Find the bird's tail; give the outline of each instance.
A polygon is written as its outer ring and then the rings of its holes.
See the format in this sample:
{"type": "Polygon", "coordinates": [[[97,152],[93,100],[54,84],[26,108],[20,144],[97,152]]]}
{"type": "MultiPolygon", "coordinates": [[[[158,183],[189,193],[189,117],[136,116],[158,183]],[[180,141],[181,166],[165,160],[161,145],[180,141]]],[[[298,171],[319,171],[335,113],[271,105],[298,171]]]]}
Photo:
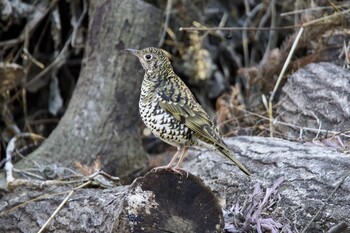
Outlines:
{"type": "Polygon", "coordinates": [[[251,174],[247,169],[238,159],[234,157],[232,153],[229,149],[222,146],[217,146],[217,150],[221,153],[227,158],[235,164],[237,165],[240,170],[246,174],[246,175],[251,176],[251,174]]]}

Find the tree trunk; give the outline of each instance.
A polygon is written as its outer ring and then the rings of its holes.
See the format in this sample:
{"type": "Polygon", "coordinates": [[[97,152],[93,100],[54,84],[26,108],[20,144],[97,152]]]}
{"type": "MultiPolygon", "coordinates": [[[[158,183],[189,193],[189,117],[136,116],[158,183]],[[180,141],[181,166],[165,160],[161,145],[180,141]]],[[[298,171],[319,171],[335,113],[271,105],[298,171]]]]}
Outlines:
{"type": "MultiPolygon", "coordinates": [[[[147,158],[141,144],[139,132],[140,119],[138,109],[138,101],[142,76],[142,69],[136,60],[127,55],[123,50],[128,47],[141,48],[157,44],[161,28],[162,14],[160,10],[142,1],[127,0],[123,1],[116,1],[101,0],[97,1],[90,1],[88,39],[85,49],[85,56],[80,77],[67,110],[57,127],[40,147],[30,155],[30,159],[34,159],[41,164],[50,163],[57,163],[63,166],[72,167],[73,161],[78,161],[84,164],[91,164],[99,156],[104,171],[120,176],[124,176],[144,168],[147,163],[147,158]]],[[[20,166],[25,167],[33,164],[28,160],[23,160],[20,166]]]]}

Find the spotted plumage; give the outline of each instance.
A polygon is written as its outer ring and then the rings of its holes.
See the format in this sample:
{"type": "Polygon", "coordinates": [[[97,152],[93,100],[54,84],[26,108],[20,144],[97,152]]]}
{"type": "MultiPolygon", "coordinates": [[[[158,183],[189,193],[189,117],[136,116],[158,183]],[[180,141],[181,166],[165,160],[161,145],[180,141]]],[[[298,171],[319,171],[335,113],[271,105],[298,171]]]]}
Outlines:
{"type": "Polygon", "coordinates": [[[147,48],[140,50],[126,49],[138,58],[145,70],[145,73],[141,89],[141,94],[139,103],[140,115],[146,126],[151,129],[153,134],[167,143],[177,147],[178,151],[167,166],[159,167],[155,169],[166,168],[170,168],[176,172],[180,169],[180,165],[186,154],[189,147],[194,146],[202,147],[217,151],[236,164],[245,174],[250,175],[249,171],[234,157],[228,147],[224,142],[206,112],[197,101],[189,89],[185,84],[174,72],[169,60],[161,50],[156,48],[147,48]],[[175,167],[171,167],[177,157],[181,156],[175,167]]]}

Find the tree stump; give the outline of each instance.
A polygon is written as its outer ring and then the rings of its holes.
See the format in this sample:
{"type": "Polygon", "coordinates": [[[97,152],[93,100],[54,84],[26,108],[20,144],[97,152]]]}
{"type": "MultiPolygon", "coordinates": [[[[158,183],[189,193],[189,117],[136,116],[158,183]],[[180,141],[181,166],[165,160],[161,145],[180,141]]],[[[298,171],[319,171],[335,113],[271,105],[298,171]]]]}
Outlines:
{"type": "Polygon", "coordinates": [[[144,177],[136,179],[131,186],[131,190],[126,207],[129,226],[132,230],[129,232],[195,232],[202,233],[222,232],[224,223],[221,208],[211,190],[198,178],[189,173],[187,178],[185,171],[183,176],[174,173],[166,170],[162,170],[158,172],[150,172],[144,177]],[[144,204],[145,203],[150,203],[150,205],[144,204]]]}

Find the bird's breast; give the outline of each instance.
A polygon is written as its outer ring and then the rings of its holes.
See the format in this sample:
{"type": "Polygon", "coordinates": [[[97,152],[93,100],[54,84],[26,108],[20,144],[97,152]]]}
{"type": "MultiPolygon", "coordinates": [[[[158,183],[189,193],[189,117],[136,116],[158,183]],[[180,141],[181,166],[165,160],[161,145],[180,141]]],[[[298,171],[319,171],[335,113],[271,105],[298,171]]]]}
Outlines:
{"type": "Polygon", "coordinates": [[[152,133],[157,137],[170,144],[174,146],[180,146],[189,144],[191,139],[191,133],[188,127],[184,124],[178,121],[169,113],[160,107],[159,102],[156,97],[150,93],[143,92],[145,93],[141,93],[139,104],[139,108],[141,117],[146,126],[151,129],[152,133]]]}

